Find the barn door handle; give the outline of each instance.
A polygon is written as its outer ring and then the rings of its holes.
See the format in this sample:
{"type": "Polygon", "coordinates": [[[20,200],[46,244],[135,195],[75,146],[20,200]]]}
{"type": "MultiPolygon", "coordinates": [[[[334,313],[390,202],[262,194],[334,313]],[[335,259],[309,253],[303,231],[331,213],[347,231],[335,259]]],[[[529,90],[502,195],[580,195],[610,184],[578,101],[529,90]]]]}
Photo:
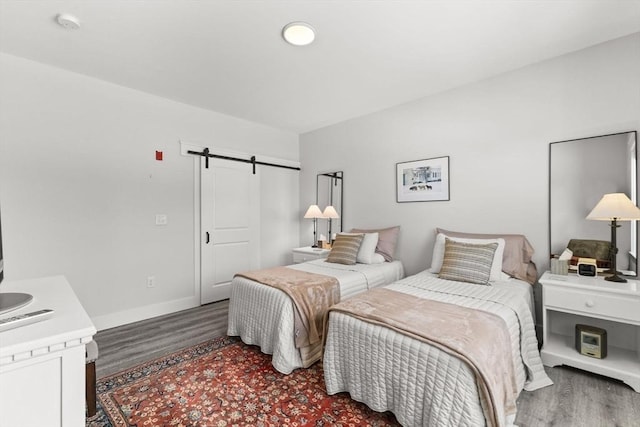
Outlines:
{"type": "Polygon", "coordinates": [[[204,243],[209,244],[210,242],[210,234],[207,230],[206,235],[206,242],[204,243]]]}

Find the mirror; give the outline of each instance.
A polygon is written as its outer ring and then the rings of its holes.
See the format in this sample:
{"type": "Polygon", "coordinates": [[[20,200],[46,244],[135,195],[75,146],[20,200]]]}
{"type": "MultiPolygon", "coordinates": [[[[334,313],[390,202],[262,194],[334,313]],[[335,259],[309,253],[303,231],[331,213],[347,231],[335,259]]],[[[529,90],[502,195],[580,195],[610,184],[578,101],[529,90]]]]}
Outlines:
{"type": "Polygon", "coordinates": [[[329,239],[334,234],[342,231],[342,220],[344,211],[343,202],[343,171],[333,172],[321,173],[317,175],[317,192],[316,203],[324,213],[327,206],[333,206],[337,214],[338,218],[332,219],[320,219],[318,222],[318,240],[322,234],[329,239]]]}
{"type": "MultiPolygon", "coordinates": [[[[633,131],[550,143],[549,160],[550,164],[549,197],[550,254],[552,258],[560,255],[567,247],[570,239],[597,240],[611,243],[611,228],[609,222],[603,221],[585,220],[587,216],[605,194],[612,193],[624,193],[637,205],[637,175],[636,171],[637,159],[637,132],[633,131]]],[[[621,221],[617,233],[617,269],[627,275],[637,276],[637,226],[635,221],[621,221]]]]}

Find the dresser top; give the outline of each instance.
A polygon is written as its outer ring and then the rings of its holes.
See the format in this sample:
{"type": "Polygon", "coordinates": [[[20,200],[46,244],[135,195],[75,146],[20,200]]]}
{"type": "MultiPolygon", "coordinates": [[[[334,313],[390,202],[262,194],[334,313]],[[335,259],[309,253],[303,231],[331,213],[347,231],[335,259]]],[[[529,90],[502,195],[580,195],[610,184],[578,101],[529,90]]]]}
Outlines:
{"type": "Polygon", "coordinates": [[[0,287],[0,292],[21,292],[33,295],[33,301],[24,307],[2,314],[0,318],[7,318],[43,309],[54,309],[53,317],[41,321],[0,332],[0,365],[21,358],[30,357],[31,353],[35,354],[45,353],[54,349],[83,344],[91,341],[96,329],[64,276],[55,276],[43,278],[14,281],[4,281],[0,287]]]}
{"type": "Polygon", "coordinates": [[[590,277],[580,276],[576,274],[560,275],[553,274],[548,271],[546,271],[539,280],[543,285],[553,285],[571,288],[581,289],[618,294],[624,294],[640,297],[640,285],[638,281],[627,278],[627,282],[623,283],[617,282],[609,282],[600,277],[590,277]]]}

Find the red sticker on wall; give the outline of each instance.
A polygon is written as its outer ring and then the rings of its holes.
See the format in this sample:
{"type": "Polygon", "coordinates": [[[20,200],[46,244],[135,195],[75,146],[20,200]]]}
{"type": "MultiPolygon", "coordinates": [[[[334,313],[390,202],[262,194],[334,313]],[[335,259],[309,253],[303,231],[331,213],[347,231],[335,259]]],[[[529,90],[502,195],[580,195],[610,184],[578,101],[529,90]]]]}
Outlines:
{"type": "Polygon", "coordinates": [[[163,159],[163,152],[161,151],[155,151],[155,157],[157,161],[162,161],[163,159]]]}

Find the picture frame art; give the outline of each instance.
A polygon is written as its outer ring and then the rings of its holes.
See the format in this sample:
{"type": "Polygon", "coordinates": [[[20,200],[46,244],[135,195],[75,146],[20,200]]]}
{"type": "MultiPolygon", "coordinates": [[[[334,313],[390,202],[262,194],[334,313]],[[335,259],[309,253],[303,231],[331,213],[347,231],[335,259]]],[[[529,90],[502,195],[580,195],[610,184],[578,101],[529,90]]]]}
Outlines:
{"type": "Polygon", "coordinates": [[[440,157],[406,162],[396,163],[397,203],[409,202],[450,201],[449,169],[449,156],[440,157]]]}

